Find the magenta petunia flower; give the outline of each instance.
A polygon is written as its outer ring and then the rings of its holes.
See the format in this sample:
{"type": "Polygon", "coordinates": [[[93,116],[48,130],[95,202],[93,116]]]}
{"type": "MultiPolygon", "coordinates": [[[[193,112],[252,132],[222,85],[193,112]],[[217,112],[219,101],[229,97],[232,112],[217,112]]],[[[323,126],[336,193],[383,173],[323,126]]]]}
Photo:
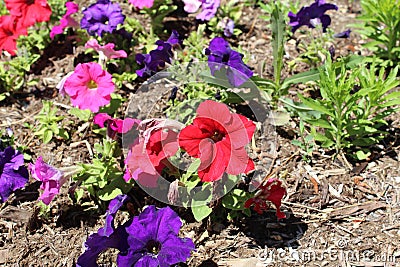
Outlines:
{"type": "Polygon", "coordinates": [[[71,103],[81,109],[88,109],[94,112],[98,112],[100,107],[104,106],[110,103],[111,98],[110,94],[114,91],[115,87],[114,83],[112,81],[112,75],[102,69],[101,65],[97,63],[92,62],[88,63],[81,63],[77,65],[74,71],[67,79],[64,84],[64,90],[71,98],[71,103]]]}
{"type": "Polygon", "coordinates": [[[50,38],[53,39],[55,35],[61,34],[63,33],[65,28],[70,27],[77,27],[80,25],[79,24],[75,19],[71,17],[71,15],[77,13],[79,8],[77,3],[71,2],[67,2],[65,5],[67,9],[67,10],[65,14],[62,18],[61,17],[60,24],[52,27],[50,34],[50,38]]]}
{"type": "Polygon", "coordinates": [[[114,50],[115,44],[113,43],[109,43],[103,46],[99,45],[98,41],[95,39],[91,39],[86,42],[85,47],[87,49],[91,48],[98,52],[100,56],[101,57],[105,57],[108,59],[122,58],[126,58],[127,57],[127,53],[123,50],[114,50]]]}
{"type": "Polygon", "coordinates": [[[128,2],[132,4],[135,8],[140,9],[147,8],[151,8],[153,6],[154,2],[154,0],[128,0],[128,2]]]}
{"type": "Polygon", "coordinates": [[[141,121],[137,119],[127,118],[126,117],[123,121],[122,119],[113,118],[109,115],[106,113],[97,113],[99,114],[95,115],[93,120],[95,124],[96,124],[102,128],[107,127],[107,134],[110,138],[114,139],[117,133],[126,133],[132,129],[132,128],[135,124],[139,124],[141,121]]]}
{"type": "Polygon", "coordinates": [[[44,204],[48,205],[59,192],[61,187],[66,181],[63,175],[63,173],[54,167],[48,164],[43,161],[42,157],[38,157],[35,164],[29,163],[29,169],[33,178],[37,180],[42,182],[40,189],[44,191],[39,198],[44,204]]]}

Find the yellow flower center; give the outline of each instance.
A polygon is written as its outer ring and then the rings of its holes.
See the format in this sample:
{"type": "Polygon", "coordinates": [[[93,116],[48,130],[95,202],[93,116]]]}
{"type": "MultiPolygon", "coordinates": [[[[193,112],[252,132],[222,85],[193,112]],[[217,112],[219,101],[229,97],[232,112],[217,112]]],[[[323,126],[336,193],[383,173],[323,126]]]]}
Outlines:
{"type": "Polygon", "coordinates": [[[87,85],[88,88],[91,89],[97,89],[97,87],[98,87],[96,82],[94,80],[90,80],[87,85]]]}

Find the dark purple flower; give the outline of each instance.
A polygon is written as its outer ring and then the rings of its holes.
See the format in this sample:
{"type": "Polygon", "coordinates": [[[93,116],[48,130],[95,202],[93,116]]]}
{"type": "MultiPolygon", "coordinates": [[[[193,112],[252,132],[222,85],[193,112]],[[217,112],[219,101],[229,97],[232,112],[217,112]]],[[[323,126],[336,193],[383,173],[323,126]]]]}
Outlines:
{"type": "Polygon", "coordinates": [[[135,71],[141,77],[148,77],[159,71],[162,68],[164,68],[166,63],[171,63],[171,59],[173,56],[172,47],[175,45],[180,43],[179,34],[174,30],[171,35],[167,41],[159,40],[155,43],[158,47],[154,50],[150,51],[149,54],[136,54],[136,60],[139,65],[145,65],[142,69],[135,71]]]}
{"type": "Polygon", "coordinates": [[[100,234],[96,233],[89,236],[84,245],[86,249],[84,253],[78,258],[76,266],[79,267],[98,267],[97,261],[97,257],[104,251],[110,248],[118,249],[122,253],[126,253],[129,246],[127,242],[128,235],[124,227],[119,227],[109,236],[101,236],[100,234]]]}
{"type": "Polygon", "coordinates": [[[328,10],[338,10],[338,7],[334,4],[329,4],[325,3],[325,0],[317,0],[309,6],[305,6],[301,8],[299,12],[295,14],[289,11],[288,16],[290,19],[289,25],[292,26],[292,31],[293,33],[302,26],[307,26],[311,28],[315,28],[316,24],[322,24],[323,31],[325,32],[327,27],[331,24],[331,19],[329,15],[323,14],[328,10]]]}
{"type": "Polygon", "coordinates": [[[120,252],[117,258],[117,266],[134,266],[138,267],[153,266],[168,267],[173,264],[185,261],[190,255],[191,251],[195,249],[195,246],[191,239],[177,237],[182,224],[180,219],[176,213],[168,207],[156,210],[155,206],[149,206],[138,216],[137,216],[114,229],[114,217],[119,208],[129,199],[124,195],[120,195],[111,201],[107,212],[106,223],[104,227],[99,229],[98,233],[92,234],[85,243],[86,251],[78,258],[77,265],[81,267],[87,266],[94,267],[98,266],[96,262],[98,255],[109,248],[117,248],[120,252]]]}
{"type": "Polygon", "coordinates": [[[211,73],[215,76],[215,72],[221,70],[224,64],[228,66],[226,74],[229,81],[233,86],[237,87],[241,85],[253,76],[253,72],[249,68],[242,60],[243,56],[242,54],[238,52],[231,49],[229,43],[221,37],[216,37],[210,41],[210,45],[208,49],[206,49],[206,55],[208,55],[208,64],[210,68],[211,73]]]}
{"type": "Polygon", "coordinates": [[[333,37],[338,38],[349,38],[350,36],[351,30],[349,29],[347,30],[333,35],[333,37]]]}
{"type": "Polygon", "coordinates": [[[129,196],[125,195],[119,195],[110,201],[106,215],[105,226],[101,228],[97,231],[100,236],[105,236],[109,237],[110,235],[114,233],[115,229],[114,224],[114,219],[115,215],[118,211],[123,205],[125,203],[130,199],[129,196]]]}
{"type": "Polygon", "coordinates": [[[96,3],[91,5],[82,12],[84,16],[81,21],[81,27],[87,30],[90,35],[95,35],[102,36],[105,31],[111,33],[116,30],[118,25],[123,23],[125,18],[120,7],[118,3],[113,4],[108,0],[98,0],[96,3]]]}
{"type": "Polygon", "coordinates": [[[202,10],[195,18],[203,21],[208,21],[212,19],[215,15],[220,5],[220,0],[202,0],[202,7],[201,5],[202,10]]]}
{"type": "Polygon", "coordinates": [[[131,225],[126,228],[129,235],[128,238],[129,249],[126,255],[120,255],[117,260],[119,266],[135,266],[139,267],[152,266],[168,267],[174,264],[186,261],[190,256],[191,251],[195,249],[193,241],[189,238],[181,238],[178,236],[182,223],[179,217],[171,208],[167,207],[157,210],[155,206],[148,206],[141,214],[133,219],[131,225]]]}
{"type": "Polygon", "coordinates": [[[0,151],[0,204],[6,201],[11,193],[20,188],[23,188],[28,181],[29,175],[27,168],[23,166],[24,164],[24,159],[23,154],[9,146],[2,151],[0,151]]]}
{"type": "Polygon", "coordinates": [[[132,222],[132,219],[128,220],[125,224],[118,226],[115,230],[114,223],[114,217],[117,212],[130,198],[126,195],[118,195],[117,197],[110,201],[106,215],[105,226],[99,229],[98,232],[89,236],[85,243],[86,251],[78,258],[77,263],[77,267],[97,267],[98,265],[96,262],[98,255],[109,248],[114,248],[118,249],[122,253],[126,253],[129,246],[127,241],[128,235],[125,228],[132,222]]]}

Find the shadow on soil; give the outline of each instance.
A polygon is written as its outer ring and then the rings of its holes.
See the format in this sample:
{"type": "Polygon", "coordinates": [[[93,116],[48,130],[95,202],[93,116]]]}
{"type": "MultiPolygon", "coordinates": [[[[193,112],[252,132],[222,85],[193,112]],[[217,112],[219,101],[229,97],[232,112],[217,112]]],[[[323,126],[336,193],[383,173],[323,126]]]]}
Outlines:
{"type": "Polygon", "coordinates": [[[262,215],[255,214],[250,217],[244,219],[244,224],[242,225],[240,230],[248,236],[255,240],[257,244],[263,247],[265,246],[269,247],[280,248],[288,247],[297,248],[299,245],[298,241],[304,235],[308,228],[307,224],[303,223],[300,218],[295,217],[293,214],[287,215],[289,218],[277,221],[274,210],[270,212],[266,212],[262,215]]]}

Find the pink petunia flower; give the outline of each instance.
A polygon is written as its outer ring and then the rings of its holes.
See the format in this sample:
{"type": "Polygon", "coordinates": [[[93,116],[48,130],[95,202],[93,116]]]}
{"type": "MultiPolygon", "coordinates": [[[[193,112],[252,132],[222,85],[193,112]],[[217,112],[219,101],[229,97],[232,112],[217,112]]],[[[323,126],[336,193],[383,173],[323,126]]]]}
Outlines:
{"type": "Polygon", "coordinates": [[[170,168],[172,170],[173,168],[167,159],[175,154],[179,150],[178,141],[178,133],[175,131],[181,129],[181,124],[175,121],[160,119],[148,119],[143,121],[138,125],[139,133],[139,137],[132,146],[125,161],[126,167],[124,178],[127,181],[132,178],[136,180],[141,185],[148,187],[156,187],[158,179],[162,170],[166,167],[170,168]]]}
{"type": "Polygon", "coordinates": [[[128,2],[132,4],[135,8],[142,9],[145,7],[147,8],[151,8],[153,6],[154,2],[154,0],[128,0],[128,2]]]}
{"type": "Polygon", "coordinates": [[[202,182],[207,182],[220,180],[225,172],[229,174],[236,175],[243,173],[247,173],[254,169],[254,164],[247,154],[245,147],[250,141],[253,135],[255,128],[255,124],[242,115],[231,113],[226,105],[210,100],[206,100],[200,104],[197,110],[197,115],[192,124],[182,129],[179,135],[179,146],[185,150],[189,155],[196,158],[200,158],[201,163],[197,172],[202,182]]]}
{"type": "Polygon", "coordinates": [[[89,63],[81,63],[77,65],[74,71],[67,79],[64,84],[64,91],[70,96],[72,104],[81,109],[88,109],[94,112],[98,112],[100,107],[104,106],[110,103],[111,98],[110,94],[115,90],[115,86],[112,80],[112,75],[102,69],[101,65],[97,63],[91,62],[89,63]]]}
{"type": "Polygon", "coordinates": [[[71,16],[72,14],[77,13],[79,9],[78,4],[77,4],[73,2],[67,2],[65,5],[67,9],[67,10],[65,14],[62,18],[61,17],[60,24],[52,27],[50,34],[50,38],[53,39],[55,35],[61,34],[63,33],[65,28],[70,27],[79,27],[79,23],[73,18],[71,16]]]}
{"type": "Polygon", "coordinates": [[[103,46],[99,45],[98,41],[95,39],[89,39],[85,45],[85,49],[91,48],[98,52],[101,58],[105,57],[106,59],[125,58],[127,57],[127,53],[123,50],[114,50],[115,44],[113,43],[109,43],[103,46]]]}
{"type": "Polygon", "coordinates": [[[44,191],[39,198],[44,204],[48,205],[59,192],[61,187],[66,181],[64,177],[62,172],[52,166],[48,164],[43,161],[42,157],[38,157],[35,164],[30,163],[28,167],[30,171],[33,178],[37,180],[42,182],[40,189],[44,191]]]}
{"type": "Polygon", "coordinates": [[[31,1],[23,0],[5,0],[6,6],[12,16],[19,17],[23,26],[28,27],[33,25],[37,22],[49,21],[52,11],[46,0],[29,0],[31,1]]]}
{"type": "Polygon", "coordinates": [[[276,208],[276,214],[279,219],[286,218],[286,215],[280,210],[282,198],[286,193],[286,189],[282,186],[282,182],[278,179],[274,178],[270,178],[266,184],[260,186],[258,192],[255,197],[249,199],[245,202],[244,207],[247,208],[254,205],[254,209],[257,213],[262,214],[264,210],[266,210],[271,206],[266,202],[268,201],[272,202],[276,208]]]}
{"type": "Polygon", "coordinates": [[[129,118],[125,118],[124,120],[115,118],[113,118],[109,115],[106,113],[99,113],[95,115],[93,120],[95,124],[96,124],[102,128],[107,127],[107,134],[110,138],[114,139],[116,135],[116,133],[126,133],[132,129],[132,127],[136,124],[140,124],[141,120],[129,118]]]}

